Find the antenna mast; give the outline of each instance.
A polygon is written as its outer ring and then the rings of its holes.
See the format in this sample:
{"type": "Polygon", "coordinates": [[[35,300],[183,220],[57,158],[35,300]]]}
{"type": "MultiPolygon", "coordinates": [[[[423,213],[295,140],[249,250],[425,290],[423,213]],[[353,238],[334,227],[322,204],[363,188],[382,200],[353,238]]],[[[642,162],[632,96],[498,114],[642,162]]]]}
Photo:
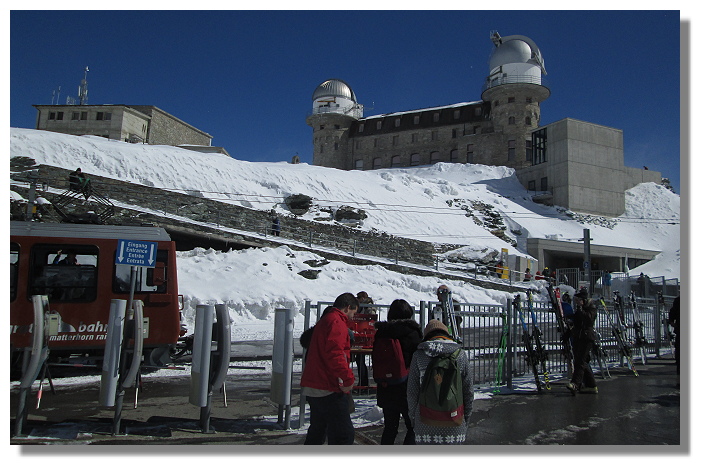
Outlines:
{"type": "Polygon", "coordinates": [[[87,87],[87,75],[89,68],[87,65],[84,72],[84,77],[82,81],[78,91],[79,99],[79,105],[83,105],[87,104],[87,96],[88,92],[87,87]]]}

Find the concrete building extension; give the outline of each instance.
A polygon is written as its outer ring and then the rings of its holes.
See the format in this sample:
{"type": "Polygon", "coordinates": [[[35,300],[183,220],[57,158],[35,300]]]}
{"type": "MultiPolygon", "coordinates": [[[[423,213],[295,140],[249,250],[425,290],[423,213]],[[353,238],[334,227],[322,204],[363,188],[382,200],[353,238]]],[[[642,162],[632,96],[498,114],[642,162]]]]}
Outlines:
{"type": "Polygon", "coordinates": [[[364,108],[349,85],[341,79],[327,80],[314,89],[312,110],[305,121],[313,128],[313,164],[346,170],[362,170],[427,165],[439,162],[472,163],[507,166],[516,169],[518,179],[538,202],[561,206],[574,211],[614,217],[624,213],[624,191],[642,182],[662,183],[660,172],[624,167],[623,136],[621,130],[567,118],[548,125],[540,125],[540,104],[550,96],[550,90],[541,82],[546,70],[539,47],[529,38],[517,35],[502,37],[494,31],[490,36],[494,46],[481,100],[423,109],[363,117],[364,108]]]}
{"type": "Polygon", "coordinates": [[[182,146],[197,151],[227,153],[223,148],[211,146],[212,136],[155,106],[147,105],[83,105],[33,105],[37,110],[36,129],[75,135],[95,135],[119,141],[160,145],[182,146]]]}

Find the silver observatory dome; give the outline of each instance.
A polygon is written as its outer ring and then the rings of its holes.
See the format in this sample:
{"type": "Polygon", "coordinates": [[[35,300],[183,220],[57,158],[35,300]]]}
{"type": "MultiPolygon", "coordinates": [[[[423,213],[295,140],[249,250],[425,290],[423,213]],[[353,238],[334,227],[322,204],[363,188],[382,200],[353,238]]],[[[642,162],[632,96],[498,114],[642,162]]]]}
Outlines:
{"type": "Polygon", "coordinates": [[[331,96],[349,99],[354,102],[357,102],[356,97],[351,87],[347,83],[342,80],[336,79],[330,79],[320,84],[313,92],[312,99],[314,101],[322,97],[329,97],[331,96]]]}
{"type": "Polygon", "coordinates": [[[502,37],[494,30],[490,36],[495,46],[490,59],[489,67],[491,72],[500,66],[511,64],[526,64],[538,66],[543,74],[547,73],[545,69],[542,55],[537,45],[530,38],[519,35],[514,35],[502,37]]]}

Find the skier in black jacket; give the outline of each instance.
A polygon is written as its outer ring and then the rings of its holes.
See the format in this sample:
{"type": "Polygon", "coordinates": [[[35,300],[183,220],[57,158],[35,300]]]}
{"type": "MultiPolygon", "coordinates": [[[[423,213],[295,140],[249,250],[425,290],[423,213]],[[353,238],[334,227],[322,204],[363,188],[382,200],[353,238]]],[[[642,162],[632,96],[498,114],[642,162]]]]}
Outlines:
{"type": "MultiPolygon", "coordinates": [[[[413,318],[414,310],[404,299],[396,299],[390,306],[387,317],[389,321],[376,322],[374,326],[376,330],[375,338],[382,337],[397,338],[400,343],[406,366],[410,366],[412,357],[422,339],[422,331],[420,326],[413,318]]],[[[400,414],[403,418],[407,429],[403,444],[415,444],[415,436],[409,415],[407,399],[407,382],[397,384],[378,384],[377,393],[377,404],[383,410],[384,420],[384,429],[381,439],[381,445],[393,445],[398,432],[400,414]]]]}
{"type": "Polygon", "coordinates": [[[572,329],[572,334],[574,354],[574,371],[570,383],[566,386],[574,396],[579,391],[582,393],[597,393],[597,388],[595,379],[591,368],[589,364],[591,352],[595,343],[596,337],[594,326],[597,314],[597,308],[592,300],[589,299],[587,289],[583,287],[578,294],[574,296],[575,308],[574,325],[572,329]],[[585,386],[581,386],[584,382],[585,386]]]}

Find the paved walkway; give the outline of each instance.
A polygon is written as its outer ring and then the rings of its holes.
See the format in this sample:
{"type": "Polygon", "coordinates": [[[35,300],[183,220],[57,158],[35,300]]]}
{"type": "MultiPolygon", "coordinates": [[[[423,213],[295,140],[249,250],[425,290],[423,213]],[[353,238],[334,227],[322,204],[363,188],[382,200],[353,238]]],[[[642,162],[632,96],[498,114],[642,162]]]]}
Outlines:
{"type": "MultiPolygon", "coordinates": [[[[610,379],[598,379],[599,395],[571,395],[565,387],[566,379],[554,381],[551,390],[536,393],[529,385],[522,390],[504,391],[487,399],[475,399],[467,441],[468,445],[499,451],[499,446],[518,446],[551,444],[641,446],[638,452],[685,452],[689,451],[688,413],[681,413],[680,390],[673,360],[652,358],[647,366],[638,365],[639,378],[625,368],[614,368],[610,379]]],[[[160,377],[158,381],[146,377],[138,408],[132,406],[133,392],[128,390],[121,422],[127,431],[126,435],[111,435],[114,411],[97,406],[99,384],[85,385],[51,394],[46,389],[40,410],[31,409],[25,431],[30,437],[11,437],[11,444],[198,444],[301,445],[304,439],[304,431],[285,430],[270,416],[277,416],[277,406],[269,400],[270,377],[252,375],[229,383],[227,408],[221,395],[214,396],[210,423],[213,433],[203,433],[199,423],[199,409],[188,403],[189,377],[160,377]]],[[[357,428],[356,445],[377,445],[384,426],[376,424],[357,428]]],[[[13,430],[17,401],[17,390],[11,392],[10,425],[13,430]]],[[[402,423],[397,442],[403,441],[404,427],[402,423]]],[[[292,397],[297,412],[298,393],[292,397]]],[[[39,448],[25,446],[25,453],[39,448]]]]}

